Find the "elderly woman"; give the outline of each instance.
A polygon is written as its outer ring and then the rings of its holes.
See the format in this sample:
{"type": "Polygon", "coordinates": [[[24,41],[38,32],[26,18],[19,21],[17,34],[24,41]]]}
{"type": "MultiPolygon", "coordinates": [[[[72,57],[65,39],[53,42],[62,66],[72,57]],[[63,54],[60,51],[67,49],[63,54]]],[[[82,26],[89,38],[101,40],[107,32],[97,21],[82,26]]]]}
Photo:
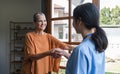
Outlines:
{"type": "Polygon", "coordinates": [[[22,67],[21,74],[48,74],[48,73],[53,71],[57,72],[59,68],[60,59],[55,59],[50,56],[52,55],[54,57],[59,57],[59,55],[55,55],[53,54],[51,49],[58,48],[65,49],[69,50],[67,49],[72,49],[71,46],[67,45],[68,44],[63,43],[57,39],[53,37],[53,36],[49,34],[44,32],[45,28],[46,28],[47,24],[46,18],[44,14],[40,12],[36,13],[35,13],[33,17],[33,19],[35,27],[35,31],[27,33],[25,39],[25,43],[24,52],[25,54],[23,63],[22,67]]]}

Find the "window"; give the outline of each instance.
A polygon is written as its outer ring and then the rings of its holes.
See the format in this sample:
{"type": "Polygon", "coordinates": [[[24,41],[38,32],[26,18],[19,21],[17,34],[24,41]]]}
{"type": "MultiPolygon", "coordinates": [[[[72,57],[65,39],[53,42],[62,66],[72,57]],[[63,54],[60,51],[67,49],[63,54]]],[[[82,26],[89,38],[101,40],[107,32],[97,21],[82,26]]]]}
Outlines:
{"type": "Polygon", "coordinates": [[[51,15],[51,19],[50,17],[51,21],[51,28],[52,28],[51,32],[53,36],[64,42],[66,42],[70,44],[79,44],[77,43],[81,42],[82,38],[80,34],[76,34],[76,33],[72,25],[72,21],[73,9],[78,5],[82,3],[88,2],[92,2],[92,0],[84,0],[86,1],[82,0],[81,1],[79,0],[51,0],[51,5],[52,3],[51,8],[52,6],[51,10],[52,8],[51,15]]]}

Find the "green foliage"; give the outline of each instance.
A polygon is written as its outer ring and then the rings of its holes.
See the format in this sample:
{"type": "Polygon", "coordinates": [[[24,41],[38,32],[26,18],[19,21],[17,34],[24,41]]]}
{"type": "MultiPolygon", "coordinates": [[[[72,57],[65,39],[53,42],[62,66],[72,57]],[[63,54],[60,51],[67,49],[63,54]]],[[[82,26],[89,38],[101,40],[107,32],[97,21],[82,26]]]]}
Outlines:
{"type": "Polygon", "coordinates": [[[102,9],[101,8],[100,19],[100,24],[103,25],[120,25],[120,7],[118,6],[114,7],[116,8],[109,9],[111,8],[106,8],[106,7],[102,9]]]}

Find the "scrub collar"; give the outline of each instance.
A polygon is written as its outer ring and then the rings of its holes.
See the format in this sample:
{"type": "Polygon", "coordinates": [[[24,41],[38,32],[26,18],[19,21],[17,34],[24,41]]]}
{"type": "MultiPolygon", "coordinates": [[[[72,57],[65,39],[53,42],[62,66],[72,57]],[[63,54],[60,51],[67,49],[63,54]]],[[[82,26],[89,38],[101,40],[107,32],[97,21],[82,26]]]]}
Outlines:
{"type": "Polygon", "coordinates": [[[93,33],[89,34],[88,34],[82,39],[90,38],[91,37],[93,33]]]}

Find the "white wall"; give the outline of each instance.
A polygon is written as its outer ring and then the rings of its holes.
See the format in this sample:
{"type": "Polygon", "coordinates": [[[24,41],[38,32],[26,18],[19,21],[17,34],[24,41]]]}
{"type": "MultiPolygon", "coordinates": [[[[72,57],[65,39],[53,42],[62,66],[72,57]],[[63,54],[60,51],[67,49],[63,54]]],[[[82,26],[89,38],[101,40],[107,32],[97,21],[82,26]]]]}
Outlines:
{"type": "Polygon", "coordinates": [[[9,21],[25,21],[29,22],[27,21],[32,21],[32,17],[35,11],[36,12],[41,10],[41,0],[0,0],[0,74],[9,74],[9,42],[10,44],[9,37],[9,21]]]}

